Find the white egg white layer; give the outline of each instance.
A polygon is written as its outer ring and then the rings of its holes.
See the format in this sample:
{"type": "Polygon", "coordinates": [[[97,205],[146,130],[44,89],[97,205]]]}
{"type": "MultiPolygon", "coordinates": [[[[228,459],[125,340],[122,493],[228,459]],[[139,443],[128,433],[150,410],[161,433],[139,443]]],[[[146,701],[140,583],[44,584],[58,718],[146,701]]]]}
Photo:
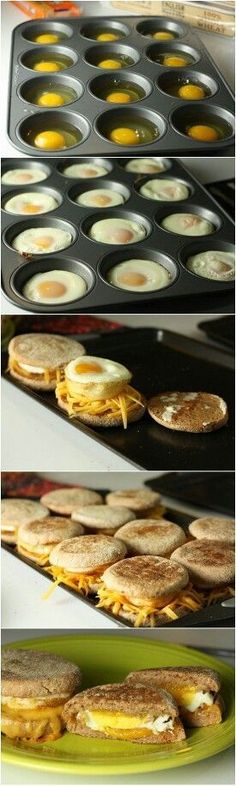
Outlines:
{"type": "Polygon", "coordinates": [[[37,227],[25,230],[15,237],[12,244],[13,248],[21,253],[40,254],[46,254],[61,250],[68,247],[72,241],[72,236],[69,232],[53,227],[37,227]]]}
{"type": "Polygon", "coordinates": [[[128,219],[111,218],[98,221],[93,224],[90,230],[90,237],[95,240],[102,243],[123,245],[130,243],[139,242],[145,238],[146,234],[146,230],[144,226],[128,219]]]}
{"type": "Polygon", "coordinates": [[[102,176],[106,175],[109,172],[103,166],[99,166],[95,164],[87,162],[89,164],[72,164],[65,168],[63,174],[67,176],[72,178],[76,177],[83,178],[90,178],[102,176]]]}
{"type": "Polygon", "coordinates": [[[80,357],[70,362],[67,366],[65,372],[66,378],[73,382],[78,382],[81,384],[85,384],[94,382],[99,383],[105,383],[115,379],[124,381],[124,383],[129,382],[131,375],[128,369],[121,364],[110,360],[94,356],[90,356],[86,355],[86,358],[80,357]],[[78,365],[81,369],[84,365],[86,368],[91,365],[91,370],[85,373],[78,372],[78,365]],[[94,371],[92,371],[93,365],[94,367],[94,371]]]}
{"type": "Polygon", "coordinates": [[[196,274],[207,278],[221,281],[234,280],[235,274],[235,258],[233,253],[213,250],[214,251],[209,250],[190,257],[187,261],[186,266],[189,270],[196,274]]]}
{"type": "MultiPolygon", "coordinates": [[[[150,729],[154,733],[159,733],[163,732],[167,730],[173,730],[174,725],[174,721],[167,715],[161,715],[152,721],[145,720],[140,717],[140,723],[137,718],[137,724],[136,728],[150,729]]],[[[87,710],[86,713],[86,723],[87,727],[98,731],[102,731],[104,727],[100,726],[98,721],[94,720],[93,713],[87,710]]],[[[122,724],[121,728],[125,728],[124,725],[125,720],[124,715],[122,719],[122,724]]],[[[127,715],[127,729],[129,729],[129,715],[127,715]]],[[[119,721],[117,721],[117,730],[119,730],[119,721]]]]}
{"type": "Polygon", "coordinates": [[[86,283],[82,277],[72,272],[59,269],[61,270],[51,270],[47,272],[37,274],[30,279],[26,284],[23,290],[24,296],[35,302],[52,304],[63,303],[78,299],[82,297],[86,293],[87,287],[86,283]],[[62,286],[64,291],[59,294],[53,293],[56,289],[58,284],[62,286]]]}
{"type": "Polygon", "coordinates": [[[186,199],[188,197],[189,193],[188,189],[185,185],[174,180],[163,178],[165,179],[159,179],[154,178],[154,179],[147,181],[140,189],[140,194],[147,198],[162,201],[178,201],[186,199]]]}
{"type": "Polygon", "coordinates": [[[137,172],[143,174],[150,174],[153,170],[153,173],[163,171],[165,171],[165,167],[163,162],[161,159],[143,158],[138,159],[132,159],[127,163],[125,167],[126,171],[133,172],[137,172]]]}
{"type": "Polygon", "coordinates": [[[92,189],[94,190],[87,191],[81,194],[77,197],[75,201],[79,204],[91,206],[104,208],[105,207],[110,207],[125,203],[124,202],[124,198],[120,192],[114,191],[110,189],[92,189]]]}
{"type": "Polygon", "coordinates": [[[197,710],[200,706],[204,705],[211,706],[213,703],[214,699],[213,695],[209,692],[199,691],[197,691],[193,696],[191,700],[184,704],[185,709],[191,712],[193,712],[197,710]]]}
{"type": "Polygon", "coordinates": [[[171,274],[161,265],[157,262],[151,261],[144,259],[130,259],[116,265],[107,273],[107,280],[113,285],[129,291],[140,292],[144,292],[153,291],[164,287],[171,283],[171,274]],[[144,277],[144,282],[137,283],[133,280],[136,275],[144,277]]]}
{"type": "Polygon", "coordinates": [[[12,170],[8,170],[2,177],[2,183],[13,185],[21,185],[35,183],[45,180],[48,176],[45,171],[38,169],[34,168],[30,169],[19,169],[12,170]]]}
{"type": "Polygon", "coordinates": [[[166,229],[172,232],[188,236],[199,236],[211,234],[214,230],[214,226],[211,222],[204,218],[195,214],[187,213],[175,213],[177,214],[172,214],[166,217],[162,220],[162,226],[166,229]]]}
{"type": "Polygon", "coordinates": [[[30,209],[31,205],[36,208],[35,213],[44,213],[52,211],[58,207],[58,203],[55,198],[50,195],[44,193],[30,192],[26,192],[20,194],[13,197],[5,203],[5,211],[15,214],[31,215],[34,214],[34,211],[30,209]]]}

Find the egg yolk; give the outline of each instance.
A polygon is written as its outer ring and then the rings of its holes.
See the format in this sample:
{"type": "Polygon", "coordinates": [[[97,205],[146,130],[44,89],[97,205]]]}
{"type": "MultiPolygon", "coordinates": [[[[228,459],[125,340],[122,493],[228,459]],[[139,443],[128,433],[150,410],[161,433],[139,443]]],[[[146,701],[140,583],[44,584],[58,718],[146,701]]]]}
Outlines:
{"type": "Polygon", "coordinates": [[[58,42],[59,40],[59,36],[55,34],[54,34],[44,33],[46,34],[41,34],[36,37],[35,40],[36,43],[45,44],[53,44],[58,42]]]}
{"type": "Polygon", "coordinates": [[[174,38],[174,36],[171,32],[163,31],[159,31],[153,34],[153,38],[157,40],[169,40],[174,38]]]}
{"type": "Polygon", "coordinates": [[[181,86],[178,91],[178,94],[181,98],[189,100],[197,100],[202,99],[205,97],[205,93],[204,89],[200,86],[192,84],[188,84],[181,86]]]}
{"type": "Polygon", "coordinates": [[[103,60],[98,63],[98,66],[102,68],[111,69],[117,68],[117,69],[121,68],[121,63],[119,60],[111,59],[106,59],[108,60],[103,60]]]}
{"type": "Polygon", "coordinates": [[[81,363],[76,366],[75,368],[75,372],[79,374],[94,373],[94,374],[98,373],[103,372],[103,368],[97,363],[93,363],[85,362],[86,363],[81,363]]]}
{"type": "Polygon", "coordinates": [[[105,195],[99,194],[101,195],[96,195],[93,200],[93,202],[95,205],[102,206],[106,206],[110,204],[111,202],[111,197],[105,195]]]}
{"type": "Polygon", "coordinates": [[[110,139],[114,142],[119,144],[134,145],[139,144],[139,139],[138,132],[130,128],[122,127],[121,128],[117,128],[113,129],[110,133],[110,139]]]}
{"type": "Polygon", "coordinates": [[[35,146],[39,148],[47,150],[51,150],[62,149],[65,145],[65,139],[63,134],[59,132],[55,131],[43,131],[36,135],[34,142],[35,146]]]}
{"type": "Polygon", "coordinates": [[[38,283],[37,289],[38,295],[44,298],[54,298],[60,297],[66,293],[66,287],[62,283],[55,281],[45,281],[39,284],[38,283]]]}
{"type": "Polygon", "coordinates": [[[97,40],[100,41],[106,42],[119,40],[119,36],[118,36],[115,34],[107,32],[108,33],[102,33],[97,36],[97,40]]]}
{"type": "Polygon", "coordinates": [[[52,242],[52,238],[48,236],[43,236],[41,237],[36,239],[35,241],[35,245],[40,249],[47,250],[51,248],[52,242]]]}
{"type": "Polygon", "coordinates": [[[64,100],[63,96],[57,93],[53,93],[47,92],[39,96],[37,103],[40,106],[48,107],[52,107],[59,106],[64,104],[64,100]]]}
{"type": "Polygon", "coordinates": [[[22,208],[23,212],[26,214],[32,214],[39,213],[41,210],[41,206],[36,204],[30,203],[25,203],[22,208]]]}
{"type": "Polygon", "coordinates": [[[118,92],[113,92],[108,95],[106,99],[106,101],[113,103],[128,103],[132,100],[130,95],[126,93],[116,91],[118,92]]]}
{"type": "Polygon", "coordinates": [[[187,131],[188,136],[199,141],[204,141],[208,142],[215,141],[219,138],[219,134],[216,129],[206,125],[194,125],[196,126],[191,126],[187,131]]]}
{"type": "Polygon", "coordinates": [[[186,58],[179,56],[172,56],[168,55],[164,57],[163,64],[170,67],[181,67],[187,65],[187,61],[186,58]]]}
{"type": "Polygon", "coordinates": [[[144,275],[134,272],[128,272],[123,274],[122,274],[118,280],[121,283],[126,284],[132,286],[141,286],[146,283],[146,278],[144,275]]]}
{"type": "Polygon", "coordinates": [[[112,240],[120,244],[121,243],[125,243],[130,242],[133,240],[134,236],[133,232],[130,230],[123,228],[112,229],[112,240]]]}
{"type": "Polygon", "coordinates": [[[60,70],[60,64],[55,61],[40,61],[34,64],[34,70],[37,70],[35,71],[55,72],[60,70]]]}

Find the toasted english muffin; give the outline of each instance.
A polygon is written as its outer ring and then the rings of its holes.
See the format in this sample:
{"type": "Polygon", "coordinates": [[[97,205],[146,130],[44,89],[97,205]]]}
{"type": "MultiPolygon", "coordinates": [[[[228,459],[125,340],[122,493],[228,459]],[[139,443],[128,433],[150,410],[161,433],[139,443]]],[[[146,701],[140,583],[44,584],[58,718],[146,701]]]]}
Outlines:
{"type": "Polygon", "coordinates": [[[26,385],[35,389],[50,390],[54,390],[58,381],[64,378],[64,369],[67,363],[80,355],[84,355],[86,351],[82,344],[74,340],[61,335],[42,333],[21,334],[12,338],[8,346],[9,358],[9,371],[11,375],[26,385]]]}
{"type": "Polygon", "coordinates": [[[197,392],[164,392],[152,397],[148,402],[147,408],[149,413],[154,420],[161,425],[169,429],[194,433],[202,433],[214,431],[224,426],[228,420],[228,410],[226,402],[220,397],[211,393],[197,392]]]}

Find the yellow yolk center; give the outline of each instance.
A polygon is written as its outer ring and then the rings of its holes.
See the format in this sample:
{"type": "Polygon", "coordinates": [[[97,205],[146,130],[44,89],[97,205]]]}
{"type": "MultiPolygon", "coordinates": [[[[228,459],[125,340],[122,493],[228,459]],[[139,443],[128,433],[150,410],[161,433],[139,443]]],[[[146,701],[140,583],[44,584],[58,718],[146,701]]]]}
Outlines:
{"type": "Polygon", "coordinates": [[[38,291],[39,296],[41,296],[47,298],[56,297],[54,298],[60,297],[66,293],[66,288],[62,283],[55,281],[45,281],[38,285],[37,289],[38,291]]]}
{"type": "Polygon", "coordinates": [[[45,44],[53,44],[58,42],[59,40],[59,36],[55,34],[54,34],[44,33],[46,34],[41,34],[36,37],[35,40],[36,43],[45,44]]]}
{"type": "Polygon", "coordinates": [[[165,31],[159,31],[153,34],[153,38],[157,40],[169,40],[174,38],[174,37],[173,33],[165,31]]]}
{"type": "Polygon", "coordinates": [[[179,56],[172,56],[168,55],[164,57],[164,59],[163,64],[170,67],[181,67],[187,65],[187,61],[186,58],[179,56]]]}
{"type": "Polygon", "coordinates": [[[97,36],[97,41],[102,41],[106,42],[119,40],[119,36],[118,36],[115,34],[107,32],[108,33],[102,33],[97,36]]]}
{"type": "Polygon", "coordinates": [[[34,142],[35,146],[42,149],[51,150],[62,149],[65,145],[65,139],[63,134],[56,131],[52,131],[43,131],[36,135],[34,142]]]}
{"type": "Polygon", "coordinates": [[[200,86],[192,84],[186,84],[179,88],[178,95],[182,98],[189,100],[197,100],[202,99],[206,96],[205,95],[204,89],[200,86]]]}
{"type": "Polygon", "coordinates": [[[50,249],[52,242],[52,238],[48,236],[43,236],[41,237],[36,239],[35,244],[39,249],[46,250],[50,249]]]}
{"type": "Polygon", "coordinates": [[[110,133],[110,139],[114,142],[120,144],[135,145],[139,143],[139,138],[138,134],[134,129],[123,127],[119,128],[117,128],[113,129],[110,133]]]}
{"type": "Polygon", "coordinates": [[[110,204],[111,200],[111,197],[100,194],[95,196],[93,201],[95,205],[101,206],[105,206],[110,204]]]}
{"type": "Polygon", "coordinates": [[[46,92],[39,96],[37,103],[39,106],[52,107],[63,105],[65,102],[63,96],[58,93],[50,92],[46,92]]]}
{"type": "Polygon", "coordinates": [[[55,72],[60,70],[60,64],[54,61],[40,61],[34,65],[34,70],[39,71],[51,72],[55,72]]]}
{"type": "Polygon", "coordinates": [[[86,363],[80,363],[76,366],[75,371],[76,373],[80,374],[95,373],[93,374],[99,373],[103,371],[102,367],[97,363],[89,363],[84,362],[86,363]]]}
{"type": "Polygon", "coordinates": [[[118,92],[113,92],[108,95],[106,99],[106,101],[113,103],[127,103],[131,102],[132,98],[131,97],[128,93],[120,92],[116,91],[118,92]]]}
{"type": "Polygon", "coordinates": [[[187,132],[190,137],[199,141],[204,141],[208,142],[212,141],[216,141],[219,137],[217,130],[209,126],[205,125],[196,125],[190,127],[187,132]]]}
{"type": "Polygon", "coordinates": [[[22,212],[26,214],[32,214],[39,213],[41,210],[41,206],[36,204],[30,203],[25,203],[22,207],[22,212]]]}
{"type": "Polygon", "coordinates": [[[118,280],[122,283],[133,286],[141,286],[146,283],[146,277],[140,273],[132,272],[127,273],[123,273],[118,280]]]}
{"type": "Polygon", "coordinates": [[[121,68],[121,63],[119,60],[111,59],[106,59],[108,60],[103,60],[98,63],[98,66],[102,68],[111,69],[117,68],[117,69],[121,68]]]}

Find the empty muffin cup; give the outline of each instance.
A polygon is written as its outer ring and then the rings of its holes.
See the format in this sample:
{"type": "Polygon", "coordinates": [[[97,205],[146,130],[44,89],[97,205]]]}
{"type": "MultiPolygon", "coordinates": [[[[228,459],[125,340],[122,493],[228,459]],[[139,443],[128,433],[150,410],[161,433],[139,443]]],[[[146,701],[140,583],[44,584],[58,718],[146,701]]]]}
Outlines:
{"type": "Polygon", "coordinates": [[[150,222],[145,216],[126,210],[114,210],[112,213],[105,211],[101,213],[96,213],[86,218],[82,225],[82,231],[91,241],[111,245],[124,245],[143,241],[152,233],[152,226],[150,222]]]}
{"type": "Polygon", "coordinates": [[[36,267],[35,262],[29,262],[18,267],[13,274],[10,281],[10,285],[15,293],[22,301],[22,308],[27,302],[32,304],[32,310],[47,311],[55,310],[60,312],[62,307],[61,303],[67,303],[81,299],[91,291],[95,284],[95,274],[85,263],[64,257],[60,258],[56,256],[52,259],[46,256],[39,260],[36,267]]]}
{"type": "Polygon", "coordinates": [[[203,103],[197,103],[197,105],[183,106],[179,107],[173,111],[170,120],[174,130],[195,142],[218,146],[219,142],[233,137],[234,133],[234,120],[233,116],[229,111],[213,105],[210,106],[203,103]]]}
{"type": "Polygon", "coordinates": [[[21,32],[22,37],[26,40],[38,45],[53,45],[65,40],[73,35],[73,30],[69,25],[60,22],[43,20],[39,23],[35,23],[26,24],[25,28],[21,32]]]}
{"type": "Polygon", "coordinates": [[[152,111],[140,108],[131,109],[115,109],[105,112],[98,117],[96,123],[96,129],[99,134],[114,144],[127,147],[133,146],[153,144],[158,139],[163,136],[166,130],[166,125],[164,119],[158,114],[152,111]]]}
{"type": "Polygon", "coordinates": [[[194,276],[207,279],[217,284],[224,282],[228,282],[232,286],[235,276],[235,248],[233,244],[218,240],[213,239],[209,237],[202,242],[196,241],[188,244],[179,254],[179,261],[190,274],[194,276]]]}
{"type": "Polygon", "coordinates": [[[160,210],[156,218],[156,222],[162,230],[170,233],[185,236],[196,236],[198,237],[210,235],[217,232],[221,225],[221,221],[218,215],[207,209],[199,207],[200,206],[190,204],[189,207],[186,205],[173,207],[171,211],[170,207],[160,210]]]}
{"type": "Polygon", "coordinates": [[[62,197],[60,193],[54,189],[50,188],[40,187],[35,186],[30,188],[25,185],[25,188],[20,190],[10,192],[2,197],[2,208],[8,213],[32,217],[38,214],[44,214],[56,210],[62,203],[62,197]]]}
{"type": "Polygon", "coordinates": [[[53,77],[36,77],[23,83],[19,89],[19,94],[20,98],[29,103],[45,109],[68,105],[79,99],[82,95],[84,90],[83,86],[79,81],[67,76],[59,75],[53,75],[53,77]]]}
{"type": "Polygon", "coordinates": [[[109,180],[106,180],[104,183],[100,184],[96,181],[89,184],[83,183],[74,185],[69,191],[69,198],[75,203],[82,207],[105,208],[109,208],[124,204],[127,202],[130,197],[130,191],[126,186],[121,183],[109,180]]]}
{"type": "Polygon", "coordinates": [[[216,81],[205,74],[200,73],[196,71],[174,71],[166,71],[159,76],[157,82],[158,88],[164,93],[184,101],[196,101],[203,100],[212,96],[217,92],[218,88],[216,81]]]}
{"type": "Polygon", "coordinates": [[[106,71],[116,70],[132,66],[140,61],[140,55],[137,50],[129,46],[121,44],[115,44],[113,45],[99,45],[92,47],[86,51],[84,57],[85,61],[91,65],[106,71]]]}
{"type": "Polygon", "coordinates": [[[130,34],[130,30],[128,26],[117,20],[113,21],[112,18],[108,20],[97,20],[96,23],[92,22],[92,21],[82,25],[79,32],[83,36],[88,39],[99,41],[102,43],[110,43],[114,41],[120,40],[126,37],[130,34]]]}
{"type": "Polygon", "coordinates": [[[3,235],[3,241],[9,248],[22,256],[27,258],[36,255],[56,253],[72,245],[75,241],[77,237],[77,230],[72,224],[62,219],[48,217],[18,222],[6,229],[3,235]]]}
{"type": "Polygon", "coordinates": [[[78,56],[75,51],[66,47],[58,46],[48,47],[41,47],[31,50],[29,50],[22,54],[20,58],[20,62],[24,67],[34,71],[36,73],[49,73],[49,74],[65,70],[73,66],[78,60],[78,56]]]}
{"type": "Polygon", "coordinates": [[[148,59],[160,65],[172,68],[184,68],[198,62],[200,59],[200,53],[192,47],[185,44],[169,42],[164,43],[154,43],[147,48],[146,53],[148,59]]]}
{"type": "Polygon", "coordinates": [[[57,169],[59,173],[65,177],[80,179],[90,179],[103,177],[112,172],[113,168],[111,160],[109,160],[97,157],[83,157],[79,158],[71,158],[66,161],[65,159],[57,165],[57,169]]]}
{"type": "Polygon", "coordinates": [[[123,72],[118,71],[107,75],[100,75],[91,81],[89,88],[90,93],[97,98],[108,103],[121,104],[131,103],[139,101],[147,97],[152,91],[152,86],[149,80],[137,74],[130,73],[128,76],[123,72]]]}
{"type": "Polygon", "coordinates": [[[186,34],[186,29],[185,25],[180,24],[174,21],[170,18],[166,17],[163,19],[159,17],[157,18],[144,20],[138,23],[136,27],[137,32],[146,37],[153,38],[154,40],[165,41],[171,40],[182,37],[186,34]]]}
{"type": "Polygon", "coordinates": [[[79,144],[87,138],[90,132],[90,128],[86,119],[80,115],[71,112],[48,110],[45,112],[37,112],[21,121],[16,131],[19,139],[27,146],[35,151],[40,151],[40,155],[46,155],[60,152],[79,144]]]}
{"type": "Polygon", "coordinates": [[[126,250],[116,251],[105,256],[99,263],[98,272],[103,281],[109,285],[116,288],[138,294],[147,294],[171,286],[176,280],[178,276],[178,271],[177,266],[169,257],[162,253],[147,249],[142,250],[132,247],[132,249],[126,250]]]}

